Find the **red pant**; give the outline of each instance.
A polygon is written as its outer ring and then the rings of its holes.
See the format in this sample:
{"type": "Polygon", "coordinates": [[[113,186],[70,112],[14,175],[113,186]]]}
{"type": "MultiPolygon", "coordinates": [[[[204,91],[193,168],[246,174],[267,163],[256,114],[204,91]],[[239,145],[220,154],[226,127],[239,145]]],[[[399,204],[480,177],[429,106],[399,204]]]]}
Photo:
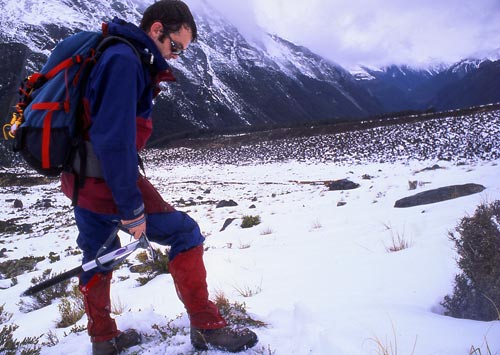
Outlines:
{"type": "MultiPolygon", "coordinates": [[[[192,327],[200,329],[218,329],[227,325],[226,321],[221,316],[216,306],[209,300],[206,279],[206,271],[203,261],[203,246],[201,245],[180,253],[169,264],[169,269],[173,278],[179,299],[183,302],[189,316],[192,327]]],[[[110,285],[112,273],[97,273],[84,285],[80,285],[80,290],[84,297],[85,308],[88,319],[88,331],[92,342],[106,341],[116,337],[119,333],[115,321],[110,315],[111,308],[110,295],[110,285]]]]}

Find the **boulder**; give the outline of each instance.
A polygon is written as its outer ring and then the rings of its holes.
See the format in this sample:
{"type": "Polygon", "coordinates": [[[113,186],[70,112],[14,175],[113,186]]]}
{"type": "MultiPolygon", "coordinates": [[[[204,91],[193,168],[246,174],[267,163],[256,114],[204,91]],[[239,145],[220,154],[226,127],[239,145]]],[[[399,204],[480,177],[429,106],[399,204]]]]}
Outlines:
{"type": "Polygon", "coordinates": [[[216,208],[229,207],[239,206],[238,205],[234,200],[221,200],[216,206],[216,208]]]}
{"type": "Polygon", "coordinates": [[[220,232],[224,231],[235,219],[236,218],[227,218],[224,223],[221,229],[220,228],[220,232]]]}
{"type": "Polygon", "coordinates": [[[394,207],[399,208],[411,207],[439,202],[473,194],[481,192],[486,188],[482,185],[471,183],[462,185],[453,185],[430,190],[406,197],[396,201],[394,207]]]}
{"type": "Polygon", "coordinates": [[[329,190],[330,191],[357,189],[360,185],[351,181],[347,179],[340,179],[342,180],[338,180],[327,182],[326,184],[329,190]]]}

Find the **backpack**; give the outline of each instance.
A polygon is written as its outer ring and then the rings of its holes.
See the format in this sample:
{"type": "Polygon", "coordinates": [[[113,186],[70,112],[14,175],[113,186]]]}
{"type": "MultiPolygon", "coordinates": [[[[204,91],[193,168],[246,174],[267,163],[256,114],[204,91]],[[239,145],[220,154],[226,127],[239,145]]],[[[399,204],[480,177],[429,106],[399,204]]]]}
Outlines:
{"type": "MultiPolygon", "coordinates": [[[[120,36],[107,36],[107,24],[103,24],[103,32],[94,32],[84,31],[68,37],[57,45],[40,71],[31,75],[24,80],[19,90],[20,99],[13,114],[11,122],[7,124],[8,136],[15,139],[13,146],[13,150],[20,153],[29,166],[41,174],[50,177],[56,177],[63,171],[72,171],[76,155],[81,166],[79,174],[85,178],[88,146],[83,139],[84,131],[82,116],[82,98],[91,69],[102,53],[109,45],[118,41],[126,43],[131,46],[136,54],[140,59],[139,51],[129,42],[120,36]]],[[[7,130],[4,126],[4,136],[7,130]]],[[[94,163],[98,164],[97,158],[94,163]]]]}

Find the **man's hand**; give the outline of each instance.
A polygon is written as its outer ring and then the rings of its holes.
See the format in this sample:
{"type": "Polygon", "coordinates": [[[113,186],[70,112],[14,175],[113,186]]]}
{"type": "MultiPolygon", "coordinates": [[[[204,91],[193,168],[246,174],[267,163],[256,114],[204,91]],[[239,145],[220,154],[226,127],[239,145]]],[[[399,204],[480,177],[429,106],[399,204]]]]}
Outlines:
{"type": "Polygon", "coordinates": [[[140,238],[146,231],[146,223],[145,216],[143,213],[142,215],[134,219],[130,220],[121,220],[122,226],[128,230],[131,235],[133,235],[136,240],[140,238]]]}

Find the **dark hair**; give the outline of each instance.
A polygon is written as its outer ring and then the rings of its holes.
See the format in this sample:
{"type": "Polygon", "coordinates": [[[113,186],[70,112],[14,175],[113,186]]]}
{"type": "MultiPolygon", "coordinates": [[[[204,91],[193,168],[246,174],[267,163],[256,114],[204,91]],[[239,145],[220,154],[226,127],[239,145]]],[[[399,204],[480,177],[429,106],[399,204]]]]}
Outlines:
{"type": "Polygon", "coordinates": [[[152,24],[158,21],[162,23],[166,31],[170,33],[179,31],[183,25],[187,26],[192,32],[192,41],[194,42],[197,38],[197,28],[194,19],[188,6],[183,1],[177,0],[160,0],[149,6],[144,13],[140,24],[140,28],[147,32],[150,30],[152,24]]]}

